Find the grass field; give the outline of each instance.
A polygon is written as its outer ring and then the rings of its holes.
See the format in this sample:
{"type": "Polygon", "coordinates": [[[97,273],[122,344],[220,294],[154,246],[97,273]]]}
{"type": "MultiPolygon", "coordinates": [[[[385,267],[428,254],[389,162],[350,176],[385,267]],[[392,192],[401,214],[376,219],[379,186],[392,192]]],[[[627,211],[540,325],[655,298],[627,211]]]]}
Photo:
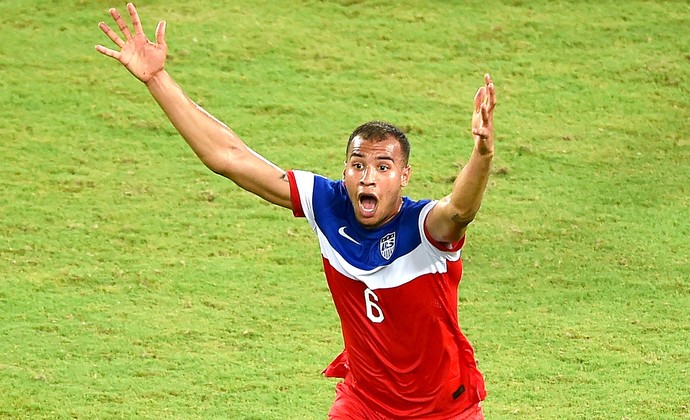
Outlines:
{"type": "MultiPolygon", "coordinates": [[[[366,120],[385,119],[406,128],[412,142],[412,180],[405,193],[415,198],[444,196],[472,148],[469,130],[471,99],[485,72],[491,72],[499,93],[496,123],[498,142],[493,174],[480,215],[469,230],[459,299],[461,326],[475,347],[489,392],[484,408],[487,419],[690,419],[690,4],[686,1],[665,2],[455,1],[140,1],[137,6],[149,36],[160,18],[168,21],[169,71],[192,98],[235,129],[253,148],[285,169],[304,169],[339,178],[346,139],[352,129],[366,120]]],[[[3,0],[0,4],[0,157],[0,418],[180,418],[323,419],[332,401],[335,382],[319,373],[343,347],[338,322],[323,276],[317,243],[307,223],[266,204],[205,169],[179,137],[143,87],[115,62],[99,55],[93,45],[110,42],[96,27],[113,4],[124,11],[124,2],[3,0]]]]}

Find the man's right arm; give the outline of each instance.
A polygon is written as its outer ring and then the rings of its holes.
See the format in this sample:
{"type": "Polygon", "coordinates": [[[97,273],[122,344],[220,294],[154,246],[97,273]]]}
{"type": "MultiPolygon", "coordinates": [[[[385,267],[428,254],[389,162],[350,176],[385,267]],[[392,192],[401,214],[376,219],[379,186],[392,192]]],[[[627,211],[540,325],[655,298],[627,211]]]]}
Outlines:
{"type": "Polygon", "coordinates": [[[253,151],[227,126],[209,114],[187,97],[182,90],[164,69],[167,52],[167,45],[165,41],[165,22],[161,21],[156,28],[156,43],[150,42],[144,33],[139,16],[133,4],[128,3],[127,7],[135,33],[130,32],[129,27],[117,10],[112,7],[109,11],[125,39],[121,37],[103,22],[98,23],[100,28],[119,49],[112,49],[99,45],[95,46],[98,52],[117,60],[138,79],[146,85],[152,95],[178,131],[205,165],[213,171],[230,179],[242,188],[255,194],[274,204],[292,209],[289,184],[285,172],[253,151]]]}
{"type": "Polygon", "coordinates": [[[215,118],[189,99],[166,71],[162,70],[145,83],[149,91],[175,127],[202,162],[214,172],[228,178],[244,189],[274,204],[291,209],[290,190],[284,171],[252,150],[226,125],[215,118]]]}

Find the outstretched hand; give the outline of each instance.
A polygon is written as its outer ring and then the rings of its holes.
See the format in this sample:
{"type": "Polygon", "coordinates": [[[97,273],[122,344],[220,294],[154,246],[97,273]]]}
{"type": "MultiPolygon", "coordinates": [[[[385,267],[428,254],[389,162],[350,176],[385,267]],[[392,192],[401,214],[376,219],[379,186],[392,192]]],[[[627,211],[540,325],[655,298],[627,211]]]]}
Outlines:
{"type": "Polygon", "coordinates": [[[133,36],[128,26],[116,9],[112,8],[109,11],[124,36],[124,40],[103,22],[99,22],[99,28],[119,47],[120,51],[113,50],[100,45],[96,45],[96,50],[103,54],[119,61],[136,77],[141,81],[146,83],[164,68],[167,51],[167,46],[165,42],[165,21],[160,21],[156,29],[156,44],[150,42],[145,35],[136,9],[132,3],[128,3],[127,8],[129,12],[134,30],[133,36]]]}
{"type": "Polygon", "coordinates": [[[472,132],[475,143],[475,147],[481,155],[494,154],[493,113],[496,103],[495,89],[489,74],[484,74],[485,86],[478,89],[474,99],[474,110],[472,120],[472,132]]]}

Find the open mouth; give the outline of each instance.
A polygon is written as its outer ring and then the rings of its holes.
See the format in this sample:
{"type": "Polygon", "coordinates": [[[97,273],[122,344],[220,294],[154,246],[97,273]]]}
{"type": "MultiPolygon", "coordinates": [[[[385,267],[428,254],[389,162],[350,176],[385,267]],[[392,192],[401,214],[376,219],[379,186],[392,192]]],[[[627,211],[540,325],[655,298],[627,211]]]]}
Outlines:
{"type": "Polygon", "coordinates": [[[363,194],[365,193],[359,195],[359,207],[361,212],[363,216],[368,217],[372,216],[375,212],[378,201],[375,195],[369,194],[363,194]]]}

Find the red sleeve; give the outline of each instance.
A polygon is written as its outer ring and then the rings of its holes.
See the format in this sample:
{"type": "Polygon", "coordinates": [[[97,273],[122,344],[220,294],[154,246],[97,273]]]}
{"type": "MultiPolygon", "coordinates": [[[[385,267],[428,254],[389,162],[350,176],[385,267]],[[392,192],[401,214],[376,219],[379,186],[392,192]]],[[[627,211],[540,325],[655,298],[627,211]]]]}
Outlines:
{"type": "Polygon", "coordinates": [[[465,235],[462,236],[459,241],[455,242],[456,243],[439,242],[432,238],[427,228],[426,221],[424,223],[424,233],[429,242],[435,247],[440,250],[446,252],[455,252],[459,250],[463,247],[465,240],[465,235]]]}
{"type": "Polygon", "coordinates": [[[305,217],[305,215],[302,207],[298,189],[294,173],[291,170],[286,172],[288,180],[290,187],[290,195],[293,213],[294,217],[305,217]]]}

